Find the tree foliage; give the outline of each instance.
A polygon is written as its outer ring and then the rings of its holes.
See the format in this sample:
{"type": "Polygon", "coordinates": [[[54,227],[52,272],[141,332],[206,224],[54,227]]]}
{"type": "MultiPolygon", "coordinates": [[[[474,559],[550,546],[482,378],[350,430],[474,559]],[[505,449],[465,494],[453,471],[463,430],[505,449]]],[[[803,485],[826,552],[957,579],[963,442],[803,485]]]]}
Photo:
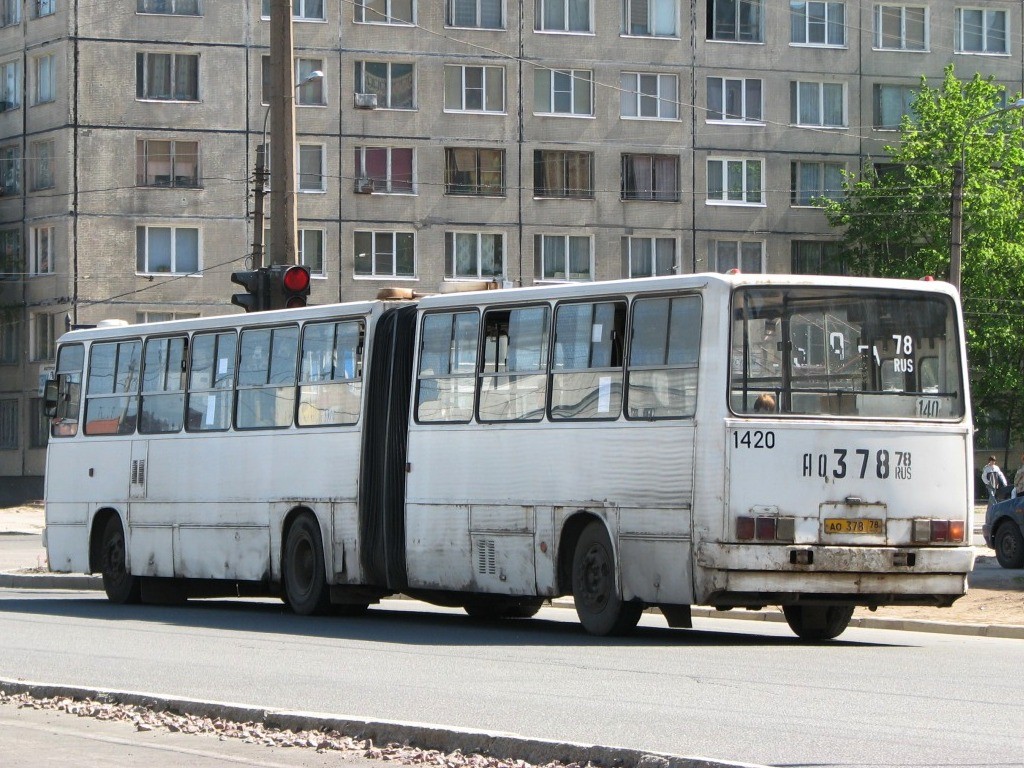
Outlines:
{"type": "Polygon", "coordinates": [[[964,309],[975,414],[981,427],[992,413],[1018,437],[1024,430],[1024,315],[1024,110],[1002,106],[1015,103],[993,79],[975,75],[970,81],[958,80],[951,65],[938,88],[930,87],[925,79],[911,106],[912,116],[903,117],[899,143],[884,148],[888,156],[878,167],[866,162],[859,175],[847,178],[843,200],[825,202],[829,223],[845,230],[841,246],[844,257],[855,273],[915,279],[928,274],[944,280],[949,273],[951,238],[951,205],[955,165],[962,160],[964,166],[961,293],[964,309]]]}

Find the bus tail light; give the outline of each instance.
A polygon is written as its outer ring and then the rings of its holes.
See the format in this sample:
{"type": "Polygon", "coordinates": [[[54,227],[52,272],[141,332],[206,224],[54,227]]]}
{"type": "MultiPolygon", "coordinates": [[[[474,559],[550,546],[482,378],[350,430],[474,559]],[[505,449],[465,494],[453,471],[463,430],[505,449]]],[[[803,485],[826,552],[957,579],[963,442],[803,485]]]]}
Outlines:
{"type": "Polygon", "coordinates": [[[753,517],[740,516],[736,520],[736,539],[742,541],[753,540],[755,531],[755,522],[753,517]]]}
{"type": "Polygon", "coordinates": [[[755,521],[755,535],[758,540],[774,540],[776,535],[776,519],[769,517],[758,517],[755,521]]]}
{"type": "Polygon", "coordinates": [[[755,539],[759,541],[776,541],[791,542],[795,540],[795,517],[775,517],[761,516],[757,517],[745,516],[738,516],[736,520],[736,539],[740,541],[749,541],[755,539]]]}
{"type": "Polygon", "coordinates": [[[957,543],[964,542],[966,533],[964,520],[946,520],[914,519],[912,525],[912,542],[921,544],[932,543],[957,543]]]}

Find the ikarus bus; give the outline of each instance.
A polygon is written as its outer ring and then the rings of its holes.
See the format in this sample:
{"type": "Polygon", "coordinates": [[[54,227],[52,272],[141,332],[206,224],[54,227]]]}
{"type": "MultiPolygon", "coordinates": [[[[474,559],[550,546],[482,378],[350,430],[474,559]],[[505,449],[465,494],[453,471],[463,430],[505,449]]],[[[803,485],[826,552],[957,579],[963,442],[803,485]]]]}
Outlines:
{"type": "Polygon", "coordinates": [[[894,604],[948,605],[964,594],[971,566],[972,431],[961,315],[956,292],[944,283],[852,278],[699,274],[648,279],[465,292],[71,332],[59,340],[55,380],[46,389],[53,422],[46,476],[47,549],[54,571],[101,572],[108,597],[119,602],[210,595],[276,595],[300,613],[358,612],[397,592],[488,618],[530,617],[549,599],[570,595],[585,630],[599,635],[629,632],[647,607],[659,608],[670,626],[691,626],[691,605],[740,610],[780,605],[792,630],[803,639],[831,639],[846,629],[855,607],[894,604]]]}

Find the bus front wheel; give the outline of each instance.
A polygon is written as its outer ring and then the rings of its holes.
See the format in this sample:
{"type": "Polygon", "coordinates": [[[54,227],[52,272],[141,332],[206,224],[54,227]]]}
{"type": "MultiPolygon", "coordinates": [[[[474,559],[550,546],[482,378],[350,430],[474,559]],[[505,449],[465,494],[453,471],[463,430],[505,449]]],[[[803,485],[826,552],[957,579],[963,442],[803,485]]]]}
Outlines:
{"type": "Polygon", "coordinates": [[[129,573],[127,566],[126,541],[120,519],[115,515],[107,520],[102,534],[101,569],[103,587],[109,601],[119,604],[138,603],[141,597],[141,589],[140,580],[129,573]]]}
{"type": "Polygon", "coordinates": [[[330,606],[329,591],[326,579],[322,539],[318,523],[312,515],[302,514],[293,523],[288,531],[284,551],[283,563],[284,569],[283,577],[286,602],[295,613],[302,615],[322,614],[330,606]]]}
{"type": "Polygon", "coordinates": [[[605,527],[599,522],[593,521],[584,528],[575,547],[572,570],[572,591],[577,614],[582,625],[589,633],[600,636],[626,634],[635,628],[643,611],[642,605],[623,601],[617,589],[615,556],[605,527]]]}
{"type": "Polygon", "coordinates": [[[848,627],[855,607],[834,605],[828,606],[816,606],[788,605],[783,607],[783,613],[788,624],[794,633],[802,639],[812,641],[831,640],[838,636],[848,627]]]}

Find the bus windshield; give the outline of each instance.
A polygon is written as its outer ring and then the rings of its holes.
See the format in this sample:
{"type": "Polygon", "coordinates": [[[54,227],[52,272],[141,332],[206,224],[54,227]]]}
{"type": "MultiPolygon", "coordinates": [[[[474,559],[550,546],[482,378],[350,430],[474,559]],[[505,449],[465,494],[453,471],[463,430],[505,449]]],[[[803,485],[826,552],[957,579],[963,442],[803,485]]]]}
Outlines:
{"type": "Polygon", "coordinates": [[[948,296],[892,290],[886,291],[819,286],[813,288],[772,286],[736,289],[732,306],[730,408],[737,414],[957,420],[965,415],[965,403],[955,305],[948,296]]]}

